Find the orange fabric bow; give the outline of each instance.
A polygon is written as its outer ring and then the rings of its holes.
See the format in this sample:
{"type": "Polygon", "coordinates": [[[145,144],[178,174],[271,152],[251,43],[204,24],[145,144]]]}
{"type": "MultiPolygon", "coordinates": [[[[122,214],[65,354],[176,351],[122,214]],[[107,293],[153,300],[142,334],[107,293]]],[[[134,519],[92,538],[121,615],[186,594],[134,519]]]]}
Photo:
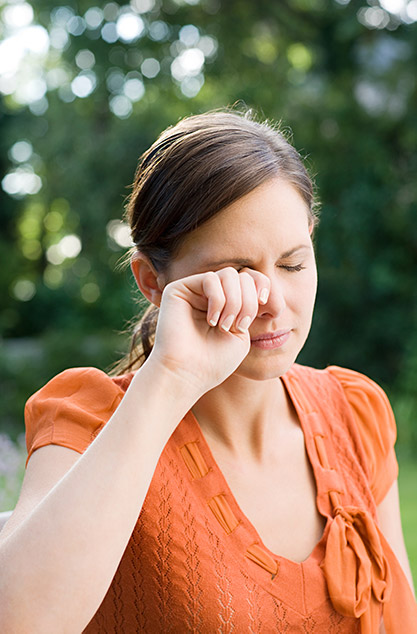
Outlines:
{"type": "Polygon", "coordinates": [[[342,507],[338,505],[334,509],[335,516],[330,526],[325,555],[321,564],[326,580],[330,598],[335,609],[343,615],[360,618],[361,634],[379,634],[381,619],[381,608],[383,607],[384,626],[387,634],[417,634],[417,605],[406,577],[392,549],[369,513],[354,507],[342,507]]]}
{"type": "Polygon", "coordinates": [[[329,594],[333,605],[337,611],[346,616],[361,618],[361,634],[378,632],[381,616],[381,604],[390,600],[392,585],[390,567],[384,553],[379,532],[374,521],[368,512],[352,507],[337,506],[335,510],[335,516],[329,530],[325,556],[321,565],[326,578],[329,594]]]}

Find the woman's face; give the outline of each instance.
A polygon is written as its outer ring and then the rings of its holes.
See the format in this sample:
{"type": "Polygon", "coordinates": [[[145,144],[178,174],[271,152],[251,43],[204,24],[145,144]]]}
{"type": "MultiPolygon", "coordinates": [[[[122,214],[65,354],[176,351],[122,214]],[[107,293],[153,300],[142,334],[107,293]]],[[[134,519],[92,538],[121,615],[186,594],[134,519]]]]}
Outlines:
{"type": "Polygon", "coordinates": [[[164,281],[167,282],[196,273],[219,270],[229,265],[239,270],[248,267],[264,274],[270,279],[271,286],[268,302],[264,305],[260,305],[257,316],[248,329],[252,340],[262,334],[285,330],[291,331],[282,346],[271,348],[262,348],[252,343],[249,353],[235,373],[248,378],[263,380],[283,375],[294,362],[304,344],[310,330],[317,285],[317,276],[314,252],[310,234],[308,210],[303,199],[294,186],[284,179],[274,178],[261,185],[223,210],[213,218],[192,232],[184,239],[177,257],[173,260],[164,281]]]}

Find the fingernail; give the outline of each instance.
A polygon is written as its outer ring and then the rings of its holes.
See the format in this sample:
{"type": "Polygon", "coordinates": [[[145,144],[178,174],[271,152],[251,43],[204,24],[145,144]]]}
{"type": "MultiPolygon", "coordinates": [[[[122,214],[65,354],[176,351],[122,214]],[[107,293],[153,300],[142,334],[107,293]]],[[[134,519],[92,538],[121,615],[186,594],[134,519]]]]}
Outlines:
{"type": "Polygon", "coordinates": [[[236,328],[241,332],[246,333],[250,324],[251,320],[251,319],[248,315],[241,320],[241,321],[238,327],[236,328]]]}
{"type": "Polygon", "coordinates": [[[235,318],[234,315],[229,315],[223,322],[220,327],[220,328],[226,332],[228,332],[230,329],[235,318]]]}
{"type": "Polygon", "coordinates": [[[259,302],[263,304],[264,304],[267,302],[268,298],[268,289],[264,288],[261,292],[259,298],[259,302]]]}
{"type": "Polygon", "coordinates": [[[216,312],[213,316],[211,320],[209,321],[210,325],[215,326],[217,325],[220,315],[220,312],[216,312]]]}

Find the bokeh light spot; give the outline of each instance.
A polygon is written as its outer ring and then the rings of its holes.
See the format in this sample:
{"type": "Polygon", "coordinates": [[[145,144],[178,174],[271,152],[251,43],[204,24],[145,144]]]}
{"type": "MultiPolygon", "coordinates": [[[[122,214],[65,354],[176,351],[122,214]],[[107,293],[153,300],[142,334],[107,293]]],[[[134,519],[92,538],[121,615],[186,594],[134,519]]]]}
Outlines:
{"type": "Polygon", "coordinates": [[[42,186],[41,178],[36,174],[34,172],[32,166],[22,166],[13,171],[8,173],[2,180],[2,189],[8,194],[15,197],[21,197],[38,193],[42,186]]]}
{"type": "Polygon", "coordinates": [[[74,94],[75,95],[80,98],[84,98],[90,95],[93,91],[96,85],[96,77],[94,73],[90,72],[80,73],[71,83],[71,89],[74,94]]]}
{"type": "Polygon", "coordinates": [[[149,25],[149,35],[151,40],[158,41],[162,41],[167,39],[169,35],[170,31],[169,26],[165,22],[160,20],[156,20],[149,25]]]}
{"type": "Polygon", "coordinates": [[[218,46],[217,40],[213,37],[209,36],[202,36],[198,43],[198,47],[204,54],[205,58],[210,58],[214,56],[217,52],[218,46]]]}
{"type": "Polygon", "coordinates": [[[135,12],[140,13],[145,13],[150,11],[154,8],[155,4],[155,0],[131,0],[130,5],[135,12]]]}
{"type": "Polygon", "coordinates": [[[98,7],[90,7],[86,12],[84,16],[85,21],[88,29],[93,29],[98,28],[101,24],[103,20],[103,14],[102,10],[98,7]]]}
{"type": "Polygon", "coordinates": [[[56,67],[58,68],[53,68],[47,72],[46,76],[46,80],[48,89],[52,90],[60,87],[66,85],[69,80],[69,76],[67,71],[63,68],[56,67]]]}
{"type": "Polygon", "coordinates": [[[357,17],[360,23],[369,28],[374,29],[383,29],[389,24],[390,20],[389,15],[380,7],[374,7],[362,8],[358,11],[357,17]]]}
{"type": "Polygon", "coordinates": [[[22,163],[28,161],[32,155],[33,151],[33,148],[30,142],[23,140],[16,142],[10,149],[9,154],[12,160],[18,163],[22,163]]]}
{"type": "Polygon", "coordinates": [[[80,252],[82,248],[82,244],[80,238],[74,234],[69,234],[71,235],[64,236],[59,243],[59,247],[61,251],[65,258],[73,258],[77,257],[80,252]]]}
{"type": "Polygon", "coordinates": [[[174,59],[171,65],[171,74],[177,81],[181,81],[187,77],[198,75],[205,61],[204,54],[199,48],[191,48],[185,50],[174,59]]]}
{"type": "Polygon", "coordinates": [[[95,303],[100,296],[100,291],[99,286],[93,282],[89,282],[82,286],[80,293],[83,300],[87,303],[95,303]]]}
{"type": "Polygon", "coordinates": [[[13,4],[6,6],[3,10],[2,17],[4,22],[9,28],[14,29],[19,29],[23,27],[27,26],[32,23],[34,13],[31,5],[25,2],[17,4],[13,4]]]}
{"type": "Polygon", "coordinates": [[[116,93],[122,90],[125,81],[125,77],[122,71],[117,68],[112,68],[108,73],[106,80],[106,84],[109,91],[113,93],[116,93]]]}
{"type": "Polygon", "coordinates": [[[115,2],[109,2],[104,6],[103,13],[104,19],[110,22],[111,22],[115,21],[118,15],[120,8],[120,6],[115,2]]]}
{"type": "Polygon", "coordinates": [[[29,104],[29,108],[32,113],[33,114],[37,116],[42,116],[48,110],[49,104],[49,103],[46,97],[44,97],[40,99],[29,104]]]}
{"type": "Polygon", "coordinates": [[[118,19],[116,25],[117,34],[120,39],[126,42],[131,42],[136,40],[143,34],[145,27],[143,20],[139,16],[132,13],[123,13],[118,19]]]}
{"type": "Polygon", "coordinates": [[[146,58],[141,65],[141,71],[144,76],[150,79],[156,77],[160,71],[160,65],[158,61],[154,58],[146,58]]]}
{"type": "Polygon", "coordinates": [[[29,260],[34,261],[38,260],[42,254],[42,248],[39,240],[33,239],[25,240],[20,245],[21,251],[24,257],[29,260]]]}
{"type": "Polygon", "coordinates": [[[69,37],[67,31],[63,27],[59,26],[55,26],[50,30],[49,35],[50,39],[50,43],[53,48],[58,50],[62,50],[68,45],[69,41],[69,37]]]}
{"type": "Polygon", "coordinates": [[[74,16],[69,19],[66,25],[66,27],[69,33],[74,36],[79,36],[83,34],[86,28],[86,24],[84,19],[79,16],[74,16]]]}
{"type": "Polygon", "coordinates": [[[412,22],[417,21],[417,0],[410,0],[412,1],[408,3],[406,10],[408,18],[412,21],[412,22]]]}
{"type": "Polygon", "coordinates": [[[131,237],[130,228],[128,224],[120,220],[112,220],[107,223],[106,229],[107,233],[112,240],[119,246],[125,248],[133,246],[133,242],[131,237]]]}
{"type": "Polygon", "coordinates": [[[35,77],[20,84],[17,89],[14,96],[17,102],[23,104],[29,104],[33,102],[38,101],[44,97],[46,93],[47,89],[47,85],[45,80],[41,77],[35,77]]]}
{"type": "Polygon", "coordinates": [[[181,86],[181,91],[186,97],[191,98],[195,97],[201,89],[204,83],[204,75],[200,74],[195,77],[186,77],[181,83],[180,88],[181,86]]]}
{"type": "Polygon", "coordinates": [[[59,267],[49,264],[45,269],[43,275],[44,284],[53,291],[58,288],[62,285],[63,279],[63,271],[59,267]]]}
{"type": "Polygon", "coordinates": [[[46,252],[46,257],[49,262],[54,265],[60,265],[66,259],[76,258],[81,251],[82,245],[80,238],[73,234],[65,236],[56,244],[51,245],[46,252]]]}
{"type": "Polygon", "coordinates": [[[381,7],[387,11],[392,14],[397,15],[401,14],[407,6],[407,0],[379,0],[381,7]]]}
{"type": "Polygon", "coordinates": [[[129,98],[123,95],[116,95],[110,100],[109,105],[111,111],[118,117],[123,119],[129,117],[132,111],[132,104],[129,98]]]}
{"type": "Polygon", "coordinates": [[[305,72],[309,70],[312,64],[312,55],[310,51],[304,44],[298,43],[294,43],[289,46],[287,50],[287,56],[290,63],[293,67],[297,69],[305,72]]]}
{"type": "Polygon", "coordinates": [[[140,79],[136,78],[132,78],[127,80],[124,85],[124,93],[132,102],[136,102],[140,100],[144,96],[145,92],[145,87],[143,83],[140,79]]]}
{"type": "Polygon", "coordinates": [[[62,228],[63,224],[63,219],[62,214],[56,211],[51,211],[44,217],[44,225],[47,231],[53,233],[58,231],[62,228]]]}
{"type": "Polygon", "coordinates": [[[51,12],[51,19],[53,23],[62,26],[66,26],[69,20],[75,15],[73,9],[67,6],[55,7],[51,12]]]}
{"type": "Polygon", "coordinates": [[[36,292],[35,284],[31,281],[26,279],[18,279],[14,284],[12,290],[14,297],[20,301],[26,302],[31,300],[34,296],[36,292]]]}
{"type": "Polygon", "coordinates": [[[116,28],[116,24],[113,22],[109,22],[105,24],[101,30],[101,35],[102,39],[108,43],[114,43],[117,41],[118,37],[118,33],[116,28]]]}
{"type": "Polygon", "coordinates": [[[195,26],[191,24],[182,27],[179,32],[179,37],[180,41],[184,43],[188,47],[192,47],[196,45],[199,41],[200,37],[199,29],[195,26]]]}
{"type": "Polygon", "coordinates": [[[83,49],[77,52],[75,59],[76,65],[82,70],[87,70],[92,68],[95,64],[95,57],[93,52],[87,49],[83,49]]]}

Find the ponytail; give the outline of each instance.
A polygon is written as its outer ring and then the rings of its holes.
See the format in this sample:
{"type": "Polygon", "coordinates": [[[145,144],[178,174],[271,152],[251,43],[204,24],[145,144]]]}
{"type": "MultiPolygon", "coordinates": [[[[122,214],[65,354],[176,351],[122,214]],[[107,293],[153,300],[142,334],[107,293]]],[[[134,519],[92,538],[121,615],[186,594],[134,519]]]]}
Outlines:
{"type": "Polygon", "coordinates": [[[148,358],[152,350],[154,342],[159,309],[156,305],[150,304],[146,309],[141,318],[134,328],[130,346],[129,353],[122,358],[112,369],[111,374],[118,376],[139,369],[145,362],[148,358]]]}

